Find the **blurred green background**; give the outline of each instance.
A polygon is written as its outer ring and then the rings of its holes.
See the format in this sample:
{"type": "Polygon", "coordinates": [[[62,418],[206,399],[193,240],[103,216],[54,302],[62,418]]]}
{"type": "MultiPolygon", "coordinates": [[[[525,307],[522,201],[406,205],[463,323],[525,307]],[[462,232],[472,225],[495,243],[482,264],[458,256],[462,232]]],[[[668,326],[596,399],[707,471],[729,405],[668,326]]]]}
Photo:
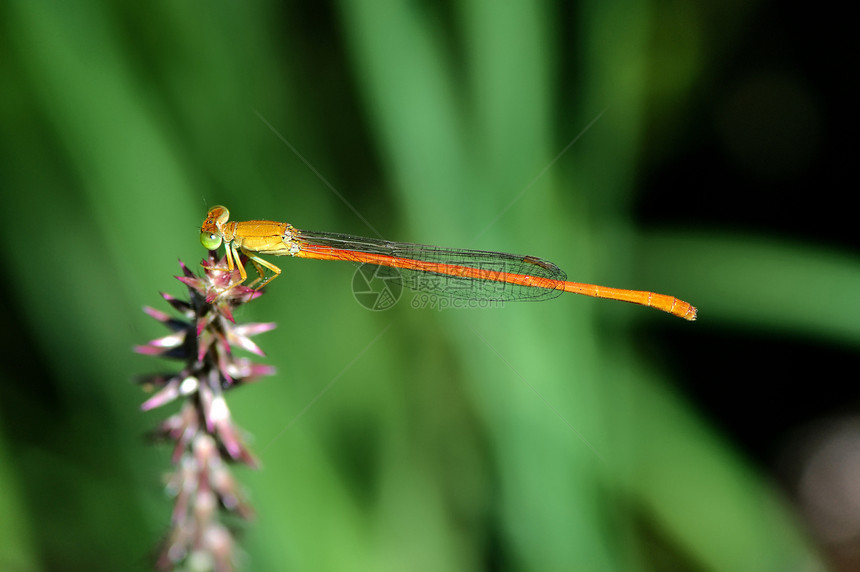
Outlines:
{"type": "Polygon", "coordinates": [[[839,493],[839,486],[816,487],[809,468],[833,423],[857,418],[857,395],[840,372],[856,372],[860,275],[855,214],[840,198],[855,171],[847,134],[856,132],[856,101],[841,88],[844,70],[832,55],[846,52],[830,11],[768,3],[602,2],[344,2],[329,4],[260,2],[51,3],[12,0],[0,6],[0,187],[2,191],[4,363],[0,402],[0,568],[10,570],[147,569],[172,509],[160,481],[169,468],[169,448],[148,445],[142,437],[170,412],[139,412],[144,393],[129,381],[134,375],[174,367],[131,353],[131,347],[166,333],[139,310],[143,304],[167,310],[157,292],[182,293],[177,258],[195,268],[204,254],[197,230],[209,205],[226,204],[236,220],[271,217],[303,228],[535,255],[555,261],[573,280],[671,293],[700,307],[700,320],[693,324],[643,308],[573,296],[488,310],[413,310],[405,299],[388,312],[368,312],[351,297],[351,265],[275,258],[284,274],[236,319],[278,322],[278,329],[257,338],[279,375],[227,395],[235,421],[247,430],[262,470],[237,469],[258,515],[242,534],[243,566],[256,570],[781,570],[852,569],[851,551],[824,532],[808,498],[839,493]]]}

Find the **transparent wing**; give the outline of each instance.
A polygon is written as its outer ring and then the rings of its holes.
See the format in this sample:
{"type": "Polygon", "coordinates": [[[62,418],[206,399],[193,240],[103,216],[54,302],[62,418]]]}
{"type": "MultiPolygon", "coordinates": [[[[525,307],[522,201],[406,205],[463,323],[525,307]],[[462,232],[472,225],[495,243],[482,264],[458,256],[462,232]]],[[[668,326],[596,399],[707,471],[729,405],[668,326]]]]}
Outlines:
{"type": "Polygon", "coordinates": [[[293,239],[299,247],[298,257],[348,261],[385,266],[396,270],[403,285],[413,290],[462,299],[493,301],[544,300],[553,298],[561,294],[567,275],[553,263],[536,257],[477,250],[444,248],[412,243],[395,242],[336,233],[305,231],[297,231],[293,239]]]}

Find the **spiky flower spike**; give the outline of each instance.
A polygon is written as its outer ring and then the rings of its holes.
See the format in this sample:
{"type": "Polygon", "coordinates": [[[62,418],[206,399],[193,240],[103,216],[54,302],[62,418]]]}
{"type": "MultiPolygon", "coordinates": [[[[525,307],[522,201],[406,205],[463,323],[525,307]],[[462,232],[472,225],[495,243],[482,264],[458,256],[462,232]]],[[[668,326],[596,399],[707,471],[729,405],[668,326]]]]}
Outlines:
{"type": "Polygon", "coordinates": [[[168,491],[176,498],[170,529],[156,565],[162,569],[181,567],[209,570],[232,570],[236,560],[236,547],[232,532],[221,520],[230,513],[248,519],[252,513],[230,471],[230,463],[239,462],[255,467],[257,463],[242,441],[238,427],[233,423],[224,395],[226,391],[274,373],[274,367],[252,363],[248,358],[234,357],[232,349],[238,347],[263,357],[263,353],[250,337],[275,328],[273,323],[234,324],[233,312],[238,306],[258,298],[262,294],[244,286],[229,287],[238,277],[238,271],[228,272],[224,258],[218,262],[215,252],[210,252],[208,260],[203,260],[204,274],[198,277],[180,261],[183,275],[176,278],[188,287],[190,298],[186,301],[161,293],[162,297],[183,316],[176,318],[153,308],[145,307],[144,311],[170,329],[170,334],[135,348],[137,353],[180,360],[184,365],[178,373],[149,375],[139,378],[146,390],[155,392],[141,407],[145,412],[178,399],[182,400],[181,410],[159,425],[155,432],[157,439],[174,443],[172,459],[175,469],[167,478],[168,491]]]}

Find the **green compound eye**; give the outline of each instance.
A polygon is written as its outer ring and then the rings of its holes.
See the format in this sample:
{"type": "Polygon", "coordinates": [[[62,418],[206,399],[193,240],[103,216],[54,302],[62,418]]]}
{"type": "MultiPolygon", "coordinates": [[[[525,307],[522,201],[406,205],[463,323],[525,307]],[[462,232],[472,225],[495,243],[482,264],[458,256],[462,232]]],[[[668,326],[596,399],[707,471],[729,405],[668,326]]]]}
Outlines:
{"type": "Polygon", "coordinates": [[[221,245],[222,241],[222,237],[212,233],[205,232],[201,232],[200,240],[202,245],[208,250],[215,250],[221,245]]]}

